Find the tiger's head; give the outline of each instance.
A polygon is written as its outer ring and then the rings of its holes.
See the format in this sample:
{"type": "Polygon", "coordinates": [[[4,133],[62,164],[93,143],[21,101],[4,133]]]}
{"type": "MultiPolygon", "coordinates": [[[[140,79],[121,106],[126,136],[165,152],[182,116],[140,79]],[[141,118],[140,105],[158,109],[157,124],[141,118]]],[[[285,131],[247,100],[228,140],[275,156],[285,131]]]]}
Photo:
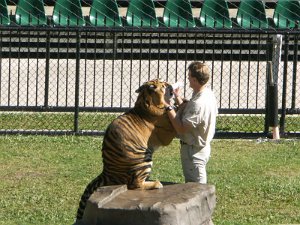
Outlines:
{"type": "Polygon", "coordinates": [[[151,135],[148,142],[148,146],[152,149],[155,149],[162,145],[164,146],[169,144],[172,140],[175,137],[176,133],[169,119],[165,109],[164,103],[164,99],[169,100],[172,96],[173,90],[171,85],[166,82],[156,79],[158,80],[152,80],[144,83],[136,92],[139,93],[134,109],[144,116],[144,118],[150,116],[154,117],[153,125],[153,130],[151,131],[151,135]]]}
{"type": "Polygon", "coordinates": [[[165,112],[164,99],[169,99],[172,97],[171,90],[171,85],[166,82],[157,79],[149,81],[146,82],[136,90],[136,94],[137,92],[139,94],[137,99],[135,103],[135,108],[154,116],[160,116],[164,114],[165,112]]]}

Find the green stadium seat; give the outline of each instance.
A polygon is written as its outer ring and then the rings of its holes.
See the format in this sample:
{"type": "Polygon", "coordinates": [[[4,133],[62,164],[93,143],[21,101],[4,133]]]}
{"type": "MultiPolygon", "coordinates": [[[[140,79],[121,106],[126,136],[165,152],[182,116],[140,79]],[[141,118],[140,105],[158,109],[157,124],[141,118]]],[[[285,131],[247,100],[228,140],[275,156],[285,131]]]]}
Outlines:
{"type": "Polygon", "coordinates": [[[156,15],[154,4],[152,0],[131,0],[128,7],[126,17],[126,21],[128,26],[149,27],[158,27],[159,24],[156,15]]]}
{"type": "Polygon", "coordinates": [[[274,23],[276,28],[294,28],[296,25],[296,20],[299,24],[300,20],[300,2],[297,0],[278,0],[277,4],[274,11],[273,18],[274,23]]]}
{"type": "Polygon", "coordinates": [[[89,20],[90,24],[94,26],[111,27],[118,26],[122,26],[121,16],[120,18],[119,13],[119,12],[117,4],[115,0],[93,0],[93,2],[90,9],[89,20]]]}
{"type": "Polygon", "coordinates": [[[205,27],[214,28],[232,28],[232,22],[230,19],[229,14],[229,10],[228,5],[226,0],[204,0],[204,2],[200,12],[200,22],[201,26],[205,27]]]}
{"type": "Polygon", "coordinates": [[[35,26],[40,25],[47,25],[47,18],[45,14],[45,11],[44,4],[43,0],[19,0],[16,9],[15,18],[15,22],[19,25],[31,25],[35,26]]]}
{"type": "Polygon", "coordinates": [[[54,7],[53,14],[53,21],[54,25],[63,26],[84,26],[85,24],[85,20],[83,16],[81,5],[81,0],[56,0],[54,7]]]}
{"type": "Polygon", "coordinates": [[[262,0],[244,0],[240,2],[240,5],[238,9],[236,18],[238,25],[242,27],[247,29],[252,28],[268,28],[268,21],[266,15],[265,8],[264,4],[262,0]]]}
{"type": "Polygon", "coordinates": [[[189,0],[168,0],[166,3],[163,14],[163,22],[165,26],[170,27],[179,27],[181,28],[194,27],[196,26],[194,18],[192,13],[192,9],[191,4],[189,0]]]}
{"type": "Polygon", "coordinates": [[[8,12],[7,4],[6,0],[0,0],[0,25],[9,25],[10,23],[10,18],[8,12]]]}

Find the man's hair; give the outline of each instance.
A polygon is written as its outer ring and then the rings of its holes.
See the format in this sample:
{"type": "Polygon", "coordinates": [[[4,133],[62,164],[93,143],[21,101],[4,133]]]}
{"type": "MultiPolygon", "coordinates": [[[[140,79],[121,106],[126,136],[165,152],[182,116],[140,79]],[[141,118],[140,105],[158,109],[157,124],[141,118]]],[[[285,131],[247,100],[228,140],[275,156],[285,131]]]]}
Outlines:
{"type": "Polygon", "coordinates": [[[210,71],[208,67],[205,63],[197,62],[193,62],[188,66],[188,70],[189,70],[192,77],[195,77],[200,84],[203,85],[207,83],[210,77],[210,71]]]}

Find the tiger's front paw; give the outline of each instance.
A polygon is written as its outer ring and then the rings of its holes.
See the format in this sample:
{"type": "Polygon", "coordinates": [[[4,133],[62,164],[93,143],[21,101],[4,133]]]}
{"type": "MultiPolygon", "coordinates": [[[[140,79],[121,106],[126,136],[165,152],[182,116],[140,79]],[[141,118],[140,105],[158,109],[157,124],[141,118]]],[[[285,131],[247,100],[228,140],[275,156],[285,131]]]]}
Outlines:
{"type": "Polygon", "coordinates": [[[163,188],[163,186],[160,181],[155,181],[155,183],[154,188],[157,189],[163,188]]]}
{"type": "Polygon", "coordinates": [[[140,187],[145,190],[158,189],[162,188],[164,186],[159,182],[161,181],[148,181],[144,182],[142,186],[140,187]]]}

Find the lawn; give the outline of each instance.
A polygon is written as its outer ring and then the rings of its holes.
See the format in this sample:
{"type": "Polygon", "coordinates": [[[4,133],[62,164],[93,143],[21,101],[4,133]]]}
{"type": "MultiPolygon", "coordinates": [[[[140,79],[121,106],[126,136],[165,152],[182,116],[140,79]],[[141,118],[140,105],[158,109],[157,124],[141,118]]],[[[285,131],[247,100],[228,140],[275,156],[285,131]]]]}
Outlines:
{"type": "MultiPolygon", "coordinates": [[[[44,112],[0,112],[0,130],[53,130],[51,131],[60,130],[65,130],[74,131],[74,114],[65,112],[50,112],[52,113],[44,112]]],[[[217,117],[217,132],[263,132],[264,130],[265,119],[264,115],[243,115],[231,114],[233,115],[224,114],[217,117]]],[[[79,130],[96,130],[101,131],[105,130],[109,123],[121,113],[117,113],[93,112],[94,113],[81,112],[79,115],[78,122],[79,130]]],[[[293,116],[287,115],[285,122],[285,132],[299,132],[300,116],[293,116]]]]}
{"type": "MultiPolygon", "coordinates": [[[[79,199],[87,183],[101,171],[101,155],[100,148],[103,137],[63,136],[0,136],[0,224],[20,224],[24,225],[35,224],[60,224],[73,224],[79,199]]],[[[216,185],[217,195],[217,205],[212,219],[216,225],[223,224],[300,224],[300,140],[284,140],[277,142],[267,141],[261,140],[214,140],[212,144],[212,154],[208,167],[208,173],[209,183],[216,185]]],[[[175,140],[167,147],[162,148],[154,154],[154,164],[151,179],[182,183],[183,179],[178,151],[179,147],[179,140],[175,140]]]]}

